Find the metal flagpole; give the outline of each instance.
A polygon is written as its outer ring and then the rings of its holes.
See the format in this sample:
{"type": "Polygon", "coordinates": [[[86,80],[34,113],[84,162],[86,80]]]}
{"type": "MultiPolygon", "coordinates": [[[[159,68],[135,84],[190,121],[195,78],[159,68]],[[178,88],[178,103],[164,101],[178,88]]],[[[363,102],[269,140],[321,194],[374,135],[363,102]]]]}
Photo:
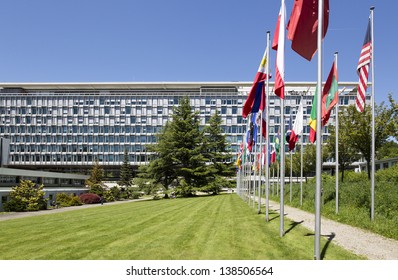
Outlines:
{"type": "Polygon", "coordinates": [[[374,64],[374,11],[374,7],[370,7],[371,17],[371,63],[372,81],[372,85],[371,89],[372,89],[371,95],[372,109],[372,145],[371,156],[371,221],[375,220],[374,219],[374,215],[375,193],[375,97],[374,93],[375,95],[374,64]]]}
{"type": "Polygon", "coordinates": [[[280,196],[280,161],[279,159],[277,166],[277,188],[276,192],[277,196],[280,196]]]}
{"type": "Polygon", "coordinates": [[[249,203],[249,190],[248,171],[248,157],[249,159],[248,148],[247,133],[250,126],[250,118],[247,118],[246,125],[246,134],[244,152],[244,169],[245,195],[245,199],[246,203],[248,201],[249,203]]]}
{"type": "MultiPolygon", "coordinates": [[[[257,185],[256,175],[257,169],[256,163],[257,157],[257,133],[255,136],[253,133],[253,138],[255,142],[253,149],[253,161],[252,165],[253,183],[253,187],[252,204],[253,209],[255,206],[256,184],[257,185]]],[[[256,117],[255,119],[255,124],[256,122],[256,117]]],[[[257,115],[256,116],[257,118],[257,115]]]]}
{"type": "MultiPolygon", "coordinates": [[[[335,134],[335,172],[336,196],[336,214],[338,214],[339,210],[339,153],[338,144],[339,134],[338,136],[339,129],[339,125],[338,121],[339,121],[338,117],[339,103],[339,93],[336,94],[338,94],[335,112],[336,116],[335,119],[336,123],[335,128],[336,129],[335,134]]],[[[334,56],[335,58],[335,66],[337,70],[338,68],[338,52],[335,52],[334,56]]]]}
{"type": "MultiPolygon", "coordinates": [[[[301,138],[301,144],[300,155],[301,159],[300,170],[300,178],[301,176],[300,185],[300,206],[302,206],[303,200],[303,152],[304,134],[304,130],[302,127],[301,138]]],[[[304,106],[304,93],[302,93],[300,102],[301,106],[304,106]]],[[[305,94],[306,96],[310,89],[310,88],[309,86],[305,94]]],[[[302,121],[302,126],[304,122],[304,116],[302,116],[303,120],[302,121]]]]}
{"type": "Polygon", "coordinates": [[[272,195],[275,195],[275,166],[273,166],[272,171],[272,195]]]}
{"type": "MultiPolygon", "coordinates": [[[[284,118],[285,102],[285,97],[280,98],[281,104],[281,124],[280,139],[280,166],[281,164],[280,173],[281,184],[280,189],[280,237],[283,237],[285,233],[284,228],[284,197],[285,175],[285,122],[284,118]]],[[[285,19],[285,4],[284,0],[282,0],[282,10],[281,25],[284,29],[286,24],[285,19]]],[[[285,45],[283,42],[283,46],[278,45],[278,52],[282,51],[284,56],[285,49],[285,45]]],[[[285,32],[283,29],[283,32],[279,32],[279,39],[281,36],[285,36],[285,32]]],[[[284,37],[281,41],[284,42],[284,37]]],[[[284,72],[282,76],[284,79],[284,72]]]]}
{"type": "MultiPolygon", "coordinates": [[[[268,223],[269,220],[269,185],[270,187],[269,180],[269,146],[270,142],[269,129],[269,81],[270,65],[271,64],[267,63],[266,88],[266,136],[265,159],[265,191],[266,201],[265,205],[266,209],[266,213],[265,218],[268,223]]],[[[270,31],[268,31],[267,34],[267,60],[270,61],[270,53],[269,49],[270,43],[270,31]]]]}
{"type": "Polygon", "coordinates": [[[258,180],[257,184],[258,188],[258,202],[257,200],[258,206],[258,214],[262,213],[261,212],[261,182],[262,166],[261,162],[262,146],[263,145],[262,140],[263,140],[262,133],[262,122],[263,112],[259,112],[260,121],[259,130],[260,131],[259,135],[260,139],[259,144],[259,149],[257,157],[258,164],[257,169],[258,167],[258,180]]]}
{"type": "Polygon", "coordinates": [[[318,31],[317,36],[318,54],[318,62],[317,93],[317,104],[312,104],[317,106],[316,131],[316,179],[315,202],[315,229],[314,252],[314,257],[316,260],[320,260],[320,247],[321,225],[321,199],[322,177],[322,120],[322,44],[323,22],[323,0],[318,0],[318,31]]]}
{"type": "MultiPolygon", "coordinates": [[[[303,196],[303,146],[304,136],[302,131],[301,140],[301,146],[300,150],[301,156],[301,164],[300,169],[301,167],[300,174],[301,179],[300,182],[300,206],[302,206],[303,196]]],[[[300,97],[303,98],[303,97],[304,96],[300,97]]],[[[303,101],[302,99],[301,102],[303,101]]]]}
{"type": "Polygon", "coordinates": [[[293,165],[292,163],[293,159],[292,157],[293,151],[290,151],[290,204],[292,201],[292,178],[293,180],[292,175],[292,169],[293,165]]]}

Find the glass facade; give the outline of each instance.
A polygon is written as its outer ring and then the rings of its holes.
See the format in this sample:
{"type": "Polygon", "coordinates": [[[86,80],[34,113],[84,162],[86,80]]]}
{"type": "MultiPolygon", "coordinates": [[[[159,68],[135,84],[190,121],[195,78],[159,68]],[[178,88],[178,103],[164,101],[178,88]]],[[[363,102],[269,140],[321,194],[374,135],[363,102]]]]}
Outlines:
{"type": "MultiPolygon", "coordinates": [[[[252,83],[233,82],[229,83],[173,83],[87,84],[1,84],[0,107],[0,137],[11,139],[10,154],[10,166],[68,167],[72,170],[81,167],[91,167],[96,158],[103,166],[119,166],[123,161],[125,149],[129,154],[131,165],[145,164],[148,159],[146,144],[156,143],[156,135],[170,118],[181,97],[188,96],[194,110],[200,113],[201,127],[205,126],[211,116],[217,111],[222,117],[224,130],[232,152],[236,151],[243,140],[246,129],[246,120],[242,118],[242,107],[252,83]]],[[[287,129],[290,113],[294,122],[301,94],[306,93],[305,99],[304,123],[308,123],[315,86],[307,84],[286,85],[285,114],[285,124],[287,129]],[[309,86],[313,89],[307,92],[309,86]]],[[[270,93],[270,134],[276,134],[280,123],[281,104],[279,98],[270,93]]],[[[355,100],[353,91],[339,100],[341,105],[352,104],[355,100]]],[[[308,138],[309,129],[304,128],[304,139],[308,138]]]]}

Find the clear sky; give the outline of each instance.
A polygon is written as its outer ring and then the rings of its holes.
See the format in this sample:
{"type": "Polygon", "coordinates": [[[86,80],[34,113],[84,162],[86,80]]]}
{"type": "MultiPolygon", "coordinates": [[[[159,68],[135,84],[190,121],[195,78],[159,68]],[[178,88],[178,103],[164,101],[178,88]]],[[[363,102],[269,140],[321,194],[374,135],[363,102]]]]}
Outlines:
{"type": "MultiPolygon", "coordinates": [[[[252,81],[254,77],[266,46],[266,30],[273,36],[281,0],[202,0],[198,1],[176,0],[70,0],[66,1],[44,0],[1,0],[0,5],[0,82],[95,82],[208,81],[252,81]]],[[[338,68],[340,81],[357,81],[356,67],[364,38],[371,6],[375,6],[374,34],[376,102],[386,101],[388,93],[393,93],[394,100],[398,100],[398,87],[396,69],[398,62],[397,48],[398,41],[395,29],[398,4],[397,0],[330,0],[330,12],[329,29],[324,41],[323,71],[325,80],[332,64],[334,52],[339,51],[338,68]]],[[[291,50],[291,43],[287,39],[285,58],[285,81],[317,81],[317,54],[310,63],[291,50]]],[[[294,0],[286,0],[287,17],[289,19],[294,0]]],[[[275,72],[275,52],[271,51],[271,72],[275,72]]]]}

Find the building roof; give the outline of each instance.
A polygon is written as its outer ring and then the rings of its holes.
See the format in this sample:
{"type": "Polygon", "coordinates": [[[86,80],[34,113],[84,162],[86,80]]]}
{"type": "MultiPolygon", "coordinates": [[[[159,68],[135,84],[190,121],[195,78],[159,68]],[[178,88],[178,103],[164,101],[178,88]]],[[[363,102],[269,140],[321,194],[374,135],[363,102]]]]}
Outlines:
{"type": "MultiPolygon", "coordinates": [[[[31,83],[0,83],[0,88],[22,88],[28,90],[111,90],[115,89],[120,90],[145,89],[174,89],[199,88],[203,86],[226,87],[236,86],[237,87],[251,87],[252,82],[248,81],[234,81],[230,82],[67,82],[31,83]]],[[[316,86],[316,81],[311,82],[307,81],[305,82],[286,82],[284,86],[291,87],[304,87],[309,85],[316,86]]],[[[339,82],[339,86],[353,87],[356,88],[358,82],[339,82]]],[[[269,82],[270,87],[273,87],[274,81],[269,82]]]]}
{"type": "Polygon", "coordinates": [[[90,176],[86,175],[67,173],[51,172],[45,171],[25,170],[19,169],[7,168],[1,167],[0,170],[0,175],[9,176],[14,176],[35,177],[53,178],[68,179],[74,179],[85,180],[89,178],[89,177],[90,176]]]}

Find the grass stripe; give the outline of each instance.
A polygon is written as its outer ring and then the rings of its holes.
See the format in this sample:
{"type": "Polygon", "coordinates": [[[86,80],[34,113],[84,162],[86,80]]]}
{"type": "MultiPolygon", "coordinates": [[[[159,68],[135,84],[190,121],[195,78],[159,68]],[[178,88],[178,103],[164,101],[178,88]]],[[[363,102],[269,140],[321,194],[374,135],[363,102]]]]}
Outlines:
{"type": "MultiPolygon", "coordinates": [[[[204,260],[219,259],[223,260],[244,259],[313,259],[313,239],[309,231],[300,226],[295,226],[283,238],[279,238],[279,221],[277,213],[271,213],[269,223],[264,223],[264,215],[259,215],[236,195],[225,195],[141,202],[107,205],[61,213],[10,220],[0,222],[0,259],[113,259],[190,260],[204,260]]],[[[327,247],[324,259],[359,259],[359,257],[323,240],[321,245],[327,247]]]]}

